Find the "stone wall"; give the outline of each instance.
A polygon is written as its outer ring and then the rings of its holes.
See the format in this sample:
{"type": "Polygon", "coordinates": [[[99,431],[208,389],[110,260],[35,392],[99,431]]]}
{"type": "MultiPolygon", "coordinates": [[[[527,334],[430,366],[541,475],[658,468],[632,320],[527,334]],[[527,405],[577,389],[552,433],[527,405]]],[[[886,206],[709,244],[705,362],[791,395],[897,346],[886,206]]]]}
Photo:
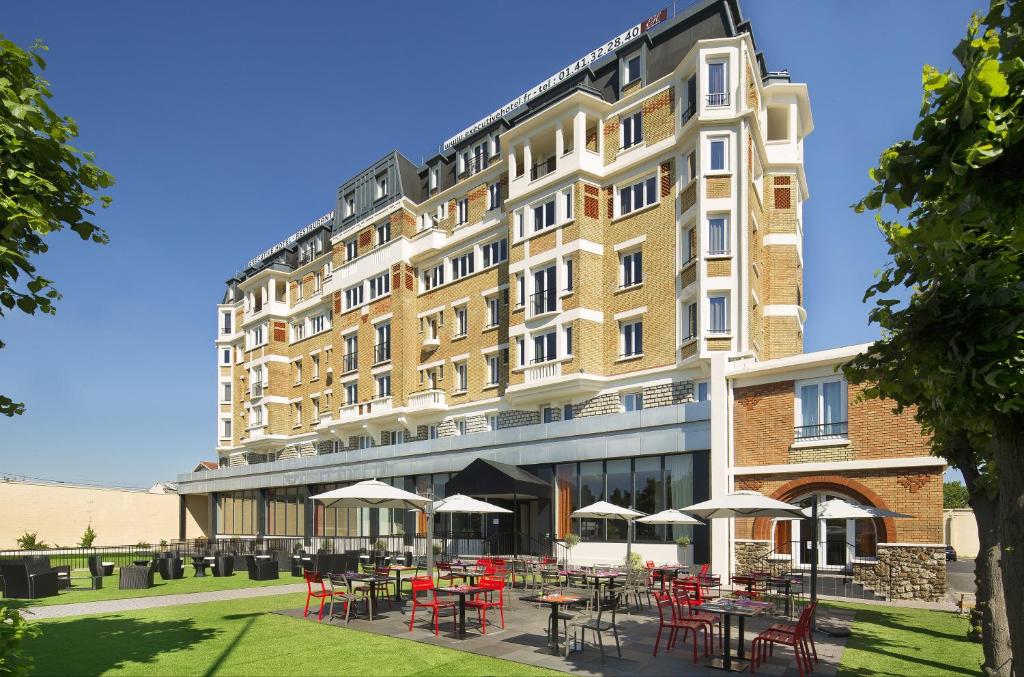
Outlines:
{"type": "Polygon", "coordinates": [[[854,580],[882,596],[892,599],[908,599],[924,601],[941,601],[946,595],[946,565],[944,545],[911,545],[877,544],[877,563],[854,565],[854,580]]]}
{"type": "Polygon", "coordinates": [[[735,561],[735,574],[746,574],[752,571],[762,569],[764,559],[771,550],[771,542],[766,540],[746,540],[736,539],[734,543],[735,561]]]}

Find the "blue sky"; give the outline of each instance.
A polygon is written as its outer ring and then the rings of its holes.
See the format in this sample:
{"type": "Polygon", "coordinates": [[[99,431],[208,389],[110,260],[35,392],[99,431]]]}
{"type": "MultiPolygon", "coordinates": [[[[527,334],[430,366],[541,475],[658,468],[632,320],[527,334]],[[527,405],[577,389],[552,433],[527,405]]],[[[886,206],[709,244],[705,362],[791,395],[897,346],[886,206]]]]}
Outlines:
{"type": "MultiPolygon", "coordinates": [[[[499,3],[398,3],[177,2],[173,3],[7,3],[0,32],[25,46],[38,36],[46,42],[56,109],[81,123],[81,142],[117,179],[113,206],[99,216],[112,241],[106,247],[87,244],[67,234],[51,239],[51,252],[36,261],[42,273],[56,280],[64,296],[55,317],[0,318],[0,391],[27,403],[25,416],[0,420],[0,473],[145,486],[189,469],[199,459],[215,459],[215,309],[226,279],[255,254],[332,208],[337,186],[394,147],[416,162],[435,151],[438,143],[665,4],[597,1],[562,3],[522,1],[499,3]]],[[[857,216],[848,207],[868,189],[867,171],[888,144],[910,136],[919,110],[921,64],[948,67],[971,10],[983,8],[983,0],[876,2],[748,0],[742,4],[770,70],[786,68],[809,87],[815,127],[804,152],[812,199],[805,206],[806,350],[871,340],[878,332],[867,325],[862,293],[884,261],[884,248],[870,216],[857,216]]]]}

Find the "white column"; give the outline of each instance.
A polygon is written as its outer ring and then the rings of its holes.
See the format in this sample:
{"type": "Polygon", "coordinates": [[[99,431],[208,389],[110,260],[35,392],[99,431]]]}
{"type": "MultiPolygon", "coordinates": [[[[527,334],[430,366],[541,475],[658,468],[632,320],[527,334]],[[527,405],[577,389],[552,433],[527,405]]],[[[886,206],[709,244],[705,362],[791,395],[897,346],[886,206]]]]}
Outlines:
{"type": "Polygon", "coordinates": [[[574,117],[573,122],[573,150],[577,155],[581,154],[586,145],[586,113],[583,111],[578,111],[574,117]]]}
{"type": "Polygon", "coordinates": [[[513,147],[508,154],[508,171],[509,181],[513,180],[516,176],[517,168],[517,162],[516,157],[517,153],[515,147],[513,147]]]}
{"type": "Polygon", "coordinates": [[[561,158],[564,152],[564,134],[561,121],[560,120],[555,130],[555,150],[556,164],[560,157],[561,158]]]}
{"type": "Polygon", "coordinates": [[[526,175],[526,180],[529,181],[532,164],[532,156],[530,139],[527,139],[524,144],[523,150],[524,172],[526,175]]]}
{"type": "Polygon", "coordinates": [[[274,278],[270,278],[268,282],[268,286],[269,296],[268,302],[276,301],[276,290],[277,280],[274,278]]]}
{"type": "MultiPolygon", "coordinates": [[[[710,459],[710,482],[709,491],[711,500],[722,496],[731,490],[729,471],[732,465],[729,416],[731,411],[729,387],[726,378],[726,362],[724,353],[715,353],[711,358],[709,385],[709,397],[711,405],[710,438],[711,442],[710,459]]],[[[711,526],[711,558],[712,572],[726,580],[732,568],[733,519],[713,519],[711,526]]]]}

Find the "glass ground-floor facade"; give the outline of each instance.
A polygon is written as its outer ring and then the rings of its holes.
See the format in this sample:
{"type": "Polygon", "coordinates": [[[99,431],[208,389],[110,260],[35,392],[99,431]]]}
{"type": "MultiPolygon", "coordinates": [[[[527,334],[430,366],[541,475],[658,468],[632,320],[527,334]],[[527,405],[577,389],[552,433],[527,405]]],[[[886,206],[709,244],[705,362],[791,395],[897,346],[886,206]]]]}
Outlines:
{"type": "MultiPolygon", "coordinates": [[[[482,515],[453,514],[436,517],[433,536],[490,541],[494,550],[549,552],[552,540],[561,540],[575,532],[583,542],[625,542],[627,525],[620,520],[572,519],[572,511],[599,500],[649,513],[702,501],[709,496],[709,451],[556,463],[541,463],[518,466],[546,483],[551,489],[541,496],[488,498],[491,502],[511,510],[512,514],[482,515]]],[[[427,520],[424,512],[399,509],[362,509],[328,508],[310,503],[309,496],[348,485],[351,481],[215,493],[213,498],[217,536],[252,536],[313,538],[352,537],[371,538],[427,536],[427,520]]],[[[671,543],[684,534],[692,539],[694,556],[706,559],[709,546],[706,526],[636,525],[633,536],[635,543],[671,543]]],[[[457,473],[444,472],[377,479],[408,491],[440,498],[446,496],[446,485],[457,473]]]]}

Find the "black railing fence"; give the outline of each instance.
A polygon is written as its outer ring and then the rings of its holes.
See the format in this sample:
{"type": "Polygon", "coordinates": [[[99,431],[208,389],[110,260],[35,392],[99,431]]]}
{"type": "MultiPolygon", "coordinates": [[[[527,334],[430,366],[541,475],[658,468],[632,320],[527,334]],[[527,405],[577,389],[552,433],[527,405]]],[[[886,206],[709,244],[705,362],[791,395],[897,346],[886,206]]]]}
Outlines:
{"type": "Polygon", "coordinates": [[[848,421],[839,421],[819,424],[800,426],[795,427],[794,432],[796,440],[806,440],[825,439],[846,438],[848,431],[848,421]]]}

